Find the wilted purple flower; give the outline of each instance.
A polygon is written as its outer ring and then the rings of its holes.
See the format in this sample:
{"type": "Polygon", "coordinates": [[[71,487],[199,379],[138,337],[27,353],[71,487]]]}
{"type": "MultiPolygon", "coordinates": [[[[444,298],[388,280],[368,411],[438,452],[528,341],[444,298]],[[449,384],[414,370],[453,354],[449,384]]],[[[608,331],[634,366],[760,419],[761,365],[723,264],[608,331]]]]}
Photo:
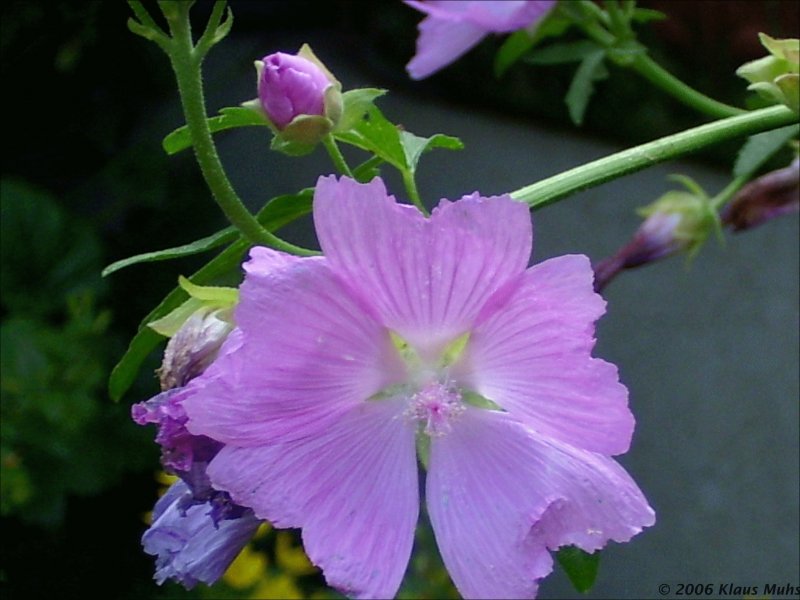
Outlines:
{"type": "Polygon", "coordinates": [[[303,56],[278,52],[263,58],[259,68],[258,93],[262,107],[271,121],[278,129],[282,130],[297,117],[303,115],[315,115],[320,116],[325,114],[325,92],[334,83],[318,65],[303,56]]]}
{"type": "MultiPolygon", "coordinates": [[[[227,311],[211,310],[203,307],[192,314],[170,340],[165,351],[164,361],[160,370],[162,386],[177,385],[146,401],[132,406],[132,418],[139,425],[156,424],[158,428],[156,439],[162,450],[162,463],[165,469],[180,478],[156,504],[152,524],[141,539],[146,552],[157,557],[155,579],[160,584],[170,577],[190,589],[199,581],[210,584],[217,580],[257,529],[259,522],[250,510],[232,502],[228,493],[213,488],[206,471],[210,462],[224,445],[208,437],[190,433],[186,428],[187,417],[182,405],[187,390],[182,385],[200,374],[215,358],[222,343],[234,326],[222,316],[227,311]]],[[[233,348],[237,335],[234,331],[229,346],[233,348]]]]}
{"type": "Polygon", "coordinates": [[[145,552],[157,557],[155,579],[159,585],[167,579],[172,579],[190,589],[199,582],[211,584],[221,577],[226,569],[257,530],[260,522],[250,510],[243,510],[238,518],[220,521],[216,521],[210,513],[212,509],[209,503],[192,504],[192,492],[184,482],[180,481],[171,486],[155,505],[152,525],[143,536],[142,541],[145,552]]]}
{"type": "Polygon", "coordinates": [[[233,328],[229,309],[216,309],[204,307],[194,312],[171,338],[167,344],[159,374],[162,390],[168,390],[185,385],[190,380],[203,372],[208,365],[214,360],[221,345],[233,328]]]}
{"type": "Polygon", "coordinates": [[[409,559],[419,510],[417,455],[427,466],[426,501],[439,549],[457,587],[465,597],[525,598],[535,595],[539,580],[552,570],[550,551],[569,544],[594,552],[611,540],[624,542],[655,521],[653,512],[629,475],[610,457],[628,450],[634,424],[615,366],[591,356],[594,322],[604,311],[605,302],[592,291],[592,272],[586,256],[563,256],[526,269],[533,239],[528,208],[506,197],[481,198],[477,193],[455,202],[442,201],[429,219],[388,195],[380,178],[366,184],[327,176],[317,182],[313,215],[324,257],[298,258],[257,246],[251,252],[235,315],[241,338],[226,342],[219,358],[202,375],[188,384],[184,402],[190,432],[211,437],[225,444],[207,470],[214,485],[277,527],[302,527],[305,550],[333,587],[354,598],[389,598],[397,592],[409,559]]]}
{"type": "Polygon", "coordinates": [[[776,217],[798,211],[800,207],[800,159],[796,158],[789,166],[766,174],[743,187],[726,207],[722,215],[722,224],[729,225],[735,232],[752,228],[776,217]]]}
{"type": "Polygon", "coordinates": [[[422,79],[453,62],[475,46],[489,33],[507,33],[524,28],[541,19],[555,5],[555,0],[465,0],[424,1],[404,0],[408,5],[428,14],[418,27],[419,33],[416,56],[406,66],[412,79],[422,79]]]}

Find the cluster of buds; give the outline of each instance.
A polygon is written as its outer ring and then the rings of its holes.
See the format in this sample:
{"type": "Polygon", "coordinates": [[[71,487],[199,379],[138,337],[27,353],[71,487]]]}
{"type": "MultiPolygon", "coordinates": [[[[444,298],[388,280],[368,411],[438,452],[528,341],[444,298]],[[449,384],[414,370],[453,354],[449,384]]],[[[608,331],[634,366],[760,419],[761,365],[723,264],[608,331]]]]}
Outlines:
{"type": "Polygon", "coordinates": [[[748,89],[756,92],[763,97],[772,102],[784,104],[796,112],[800,112],[800,39],[775,39],[761,32],[759,35],[762,45],[771,53],[767,56],[744,64],[737,70],[737,74],[750,82],[748,89]]]}
{"type": "Polygon", "coordinates": [[[190,299],[165,317],[149,324],[151,328],[170,338],[165,350],[162,364],[158,371],[162,392],[153,398],[132,406],[132,418],[138,425],[157,424],[156,442],[161,446],[163,468],[179,478],[155,504],[152,524],[142,537],[143,550],[156,557],[155,580],[160,584],[172,578],[190,589],[199,582],[211,585],[220,577],[256,531],[260,523],[251,510],[234,504],[228,495],[213,488],[206,472],[209,463],[222,448],[222,444],[205,436],[192,435],[186,428],[187,418],[181,402],[191,391],[187,384],[204,372],[225,349],[225,342],[234,343],[233,308],[238,298],[238,291],[228,288],[199,287],[182,278],[181,285],[190,295],[190,299]]]}

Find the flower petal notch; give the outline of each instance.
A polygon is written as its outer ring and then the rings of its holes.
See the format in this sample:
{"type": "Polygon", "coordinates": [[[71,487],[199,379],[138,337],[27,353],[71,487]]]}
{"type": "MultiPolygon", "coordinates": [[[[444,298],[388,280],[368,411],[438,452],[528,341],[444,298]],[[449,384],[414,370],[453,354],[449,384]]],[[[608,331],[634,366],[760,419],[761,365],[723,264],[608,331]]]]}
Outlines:
{"type": "Polygon", "coordinates": [[[409,560],[419,508],[418,460],[427,468],[426,500],[438,545],[451,576],[464,597],[532,597],[552,565],[551,551],[570,544],[592,553],[610,541],[625,542],[654,521],[653,511],[630,476],[610,457],[628,450],[634,424],[616,367],[592,356],[594,323],[606,306],[592,288],[593,275],[587,257],[566,256],[528,268],[533,231],[527,207],[506,196],[483,197],[476,193],[454,202],[443,200],[429,218],[390,197],[380,178],[364,185],[347,178],[323,177],[316,183],[314,220],[324,257],[296,258],[261,248],[252,249],[235,314],[236,335],[210,367],[186,386],[183,402],[189,432],[224,444],[207,469],[212,486],[276,527],[301,527],[307,556],[322,569],[328,583],[352,598],[386,598],[396,595],[409,560]]]}

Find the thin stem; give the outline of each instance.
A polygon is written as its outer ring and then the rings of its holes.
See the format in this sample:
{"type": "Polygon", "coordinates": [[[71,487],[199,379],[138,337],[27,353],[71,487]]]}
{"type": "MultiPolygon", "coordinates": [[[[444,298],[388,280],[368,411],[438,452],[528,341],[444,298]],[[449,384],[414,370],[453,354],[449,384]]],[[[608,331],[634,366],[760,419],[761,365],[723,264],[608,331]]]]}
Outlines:
{"type": "Polygon", "coordinates": [[[668,72],[645,53],[638,53],[630,66],[638,73],[652,83],[688,106],[715,118],[723,118],[742,114],[748,111],[714,100],[689,86],[668,72]]]}
{"type": "Polygon", "coordinates": [[[231,223],[236,227],[249,242],[268,246],[297,255],[311,255],[313,251],[293,245],[280,239],[264,229],[247,209],[239,198],[228,179],[220,160],[207,124],[200,67],[202,57],[194,53],[187,9],[178,17],[168,18],[174,42],[172,49],[169,55],[176,77],[186,123],[189,129],[196,158],[206,182],[215,200],[231,223]]]}
{"type": "MultiPolygon", "coordinates": [[[[659,88],[681,102],[694,109],[715,118],[724,118],[747,112],[740,109],[715,100],[689,86],[671,74],[649,57],[644,49],[640,47],[642,51],[636,52],[632,60],[629,53],[625,55],[625,59],[614,61],[623,68],[631,68],[659,88]]],[[[614,57],[613,50],[617,47],[618,37],[595,22],[589,21],[578,24],[590,38],[610,51],[610,56],[614,57]]],[[[619,16],[615,11],[611,11],[613,16],[619,16]]]]}
{"type": "Polygon", "coordinates": [[[711,199],[710,203],[715,211],[719,211],[750,179],[750,174],[742,175],[735,178],[721,191],[717,195],[711,199]]]}
{"type": "Polygon", "coordinates": [[[430,214],[424,205],[419,194],[413,174],[403,170],[403,179],[404,185],[411,201],[427,218],[430,214]]]}
{"type": "Polygon", "coordinates": [[[605,157],[511,192],[513,198],[527,203],[533,209],[538,209],[576,192],[618,178],[622,176],[689,153],[722,141],[765,131],[796,122],[796,114],[785,106],[774,106],[731,117],[693,128],[605,157]]]}
{"type": "MultiPolygon", "coordinates": [[[[210,16],[205,30],[195,46],[195,53],[202,57],[206,54],[213,44],[219,26],[226,7],[226,0],[216,0],[213,7],[211,16],[210,16]]],[[[230,11],[227,18],[231,18],[230,11]]]]}
{"type": "Polygon", "coordinates": [[[328,134],[323,137],[322,141],[334,165],[339,172],[348,177],[353,178],[353,174],[347,163],[336,142],[332,135],[328,134]]]}

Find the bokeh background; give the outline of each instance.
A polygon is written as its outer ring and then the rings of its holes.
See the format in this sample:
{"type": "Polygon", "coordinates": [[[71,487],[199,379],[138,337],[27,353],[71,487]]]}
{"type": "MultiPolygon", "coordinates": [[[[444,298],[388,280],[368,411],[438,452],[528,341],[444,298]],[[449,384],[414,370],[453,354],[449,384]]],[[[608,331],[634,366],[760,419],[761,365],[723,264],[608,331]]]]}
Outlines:
{"type": "MultiPolygon", "coordinates": [[[[0,586],[4,598],[334,597],[299,553],[296,532],[266,531],[220,587],[190,591],[152,584],[153,560],[139,549],[146,516],[163,485],[152,430],[136,427],[128,418],[130,404],[157,392],[155,353],[122,403],[112,404],[106,392],[107,377],[144,315],[175,285],[178,275],[194,272],[209,256],[136,266],[103,280],[98,274],[104,265],[129,255],[193,241],[225,226],[188,152],[168,159],[159,147],[162,136],[183,123],[168,62],[157,47],[127,32],[128,7],[122,2],[11,1],[1,5],[0,35],[5,102],[2,172],[2,370],[2,543],[0,586]]],[[[677,584],[800,585],[798,549],[798,219],[792,215],[748,232],[710,241],[691,265],[680,257],[625,274],[607,288],[608,314],[599,324],[597,354],[619,365],[638,423],[632,450],[622,459],[658,513],[658,524],[626,545],[611,545],[603,553],[598,581],[588,598],[657,598],[659,584],[677,584]]],[[[397,2],[233,2],[235,22],[231,36],[211,52],[205,67],[208,114],[256,96],[252,60],[277,50],[293,52],[307,41],[347,88],[373,86],[392,90],[379,103],[387,117],[420,136],[444,133],[460,137],[467,147],[458,153],[436,151],[422,159],[418,184],[427,204],[480,190],[484,195],[507,192],[611,152],[703,121],[630,73],[616,69],[599,85],[581,130],[571,126],[563,101],[572,69],[519,65],[498,81],[490,70],[499,39],[489,38],[457,64],[422,82],[411,82],[402,69],[413,53],[419,14],[397,2]]],[[[732,75],[737,65],[762,55],[756,32],[797,38],[797,2],[663,2],[641,2],[665,12],[670,19],[649,27],[643,38],[664,66],[717,99],[743,105],[745,83],[732,75]]],[[[673,187],[665,178],[676,171],[692,176],[713,195],[729,181],[730,166],[740,140],[585,192],[535,213],[535,261],[566,253],[584,253],[598,261],[626,242],[640,221],[633,211],[673,187]]],[[[332,170],[323,151],[295,160],[271,152],[264,130],[239,130],[218,137],[220,152],[238,192],[255,210],[271,197],[300,190],[332,170]]],[[[405,597],[440,597],[451,593],[425,529],[401,595],[405,597]]],[[[541,598],[569,598],[577,595],[558,568],[541,586],[541,598]]],[[[281,232],[290,241],[315,244],[308,220],[281,232]]],[[[208,14],[209,2],[198,2],[193,14],[200,22],[208,14]]],[[[402,185],[390,177],[390,188],[402,199],[402,185]]]]}

